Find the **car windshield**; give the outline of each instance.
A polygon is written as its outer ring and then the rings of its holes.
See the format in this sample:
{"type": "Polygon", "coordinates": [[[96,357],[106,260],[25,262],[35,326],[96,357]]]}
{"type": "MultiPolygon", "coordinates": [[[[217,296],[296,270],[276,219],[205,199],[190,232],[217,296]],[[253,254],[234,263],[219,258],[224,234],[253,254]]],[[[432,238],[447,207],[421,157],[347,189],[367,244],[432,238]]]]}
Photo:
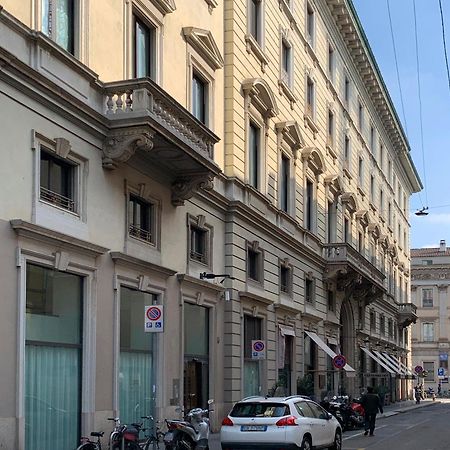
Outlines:
{"type": "Polygon", "coordinates": [[[237,403],[234,407],[230,414],[231,417],[281,417],[289,414],[288,406],[284,404],[278,403],[254,403],[246,402],[244,403],[237,403]]]}

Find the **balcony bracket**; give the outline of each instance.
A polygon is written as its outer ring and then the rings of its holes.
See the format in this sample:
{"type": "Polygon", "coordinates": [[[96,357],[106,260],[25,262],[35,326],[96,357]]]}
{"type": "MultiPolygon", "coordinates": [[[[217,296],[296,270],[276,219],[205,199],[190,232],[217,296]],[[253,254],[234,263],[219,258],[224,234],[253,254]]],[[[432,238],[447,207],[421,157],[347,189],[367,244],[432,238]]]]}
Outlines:
{"type": "Polygon", "coordinates": [[[102,162],[103,168],[112,170],[116,168],[119,164],[127,161],[139,150],[150,152],[154,146],[154,132],[141,128],[127,128],[113,131],[104,141],[102,162]]]}
{"type": "Polygon", "coordinates": [[[171,187],[172,191],[172,204],[175,206],[180,206],[184,205],[184,201],[189,199],[197,193],[200,189],[207,190],[211,190],[213,187],[213,175],[209,173],[201,173],[203,174],[192,175],[188,177],[179,177],[173,182],[171,187]]]}

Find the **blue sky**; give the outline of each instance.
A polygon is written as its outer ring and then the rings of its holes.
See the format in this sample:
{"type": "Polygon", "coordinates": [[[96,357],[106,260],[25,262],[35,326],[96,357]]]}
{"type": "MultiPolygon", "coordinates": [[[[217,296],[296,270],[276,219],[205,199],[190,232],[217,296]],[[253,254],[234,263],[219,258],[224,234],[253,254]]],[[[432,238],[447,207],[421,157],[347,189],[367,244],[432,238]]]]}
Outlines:
{"type": "MultiPolygon", "coordinates": [[[[413,0],[389,0],[405,114],[403,114],[388,14],[387,0],[352,0],[356,9],[378,64],[410,143],[412,158],[426,190],[412,196],[410,203],[411,243],[412,248],[438,246],[440,239],[445,239],[450,246],[450,91],[448,83],[443,46],[441,22],[438,0],[415,0],[417,21],[423,130],[423,154],[422,149],[420,129],[420,113],[418,89],[413,0]],[[413,213],[423,206],[429,206],[429,215],[420,217],[413,213]]],[[[448,0],[442,0],[448,51],[450,51],[450,4],[448,0]]]]}

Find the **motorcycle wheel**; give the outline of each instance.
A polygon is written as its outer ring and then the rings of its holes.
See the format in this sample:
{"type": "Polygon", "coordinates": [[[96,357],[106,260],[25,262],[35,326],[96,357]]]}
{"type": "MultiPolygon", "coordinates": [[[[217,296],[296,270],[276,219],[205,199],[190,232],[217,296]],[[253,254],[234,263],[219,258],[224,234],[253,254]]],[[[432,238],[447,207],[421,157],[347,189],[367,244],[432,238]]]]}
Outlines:
{"type": "Polygon", "coordinates": [[[194,450],[195,446],[193,442],[187,437],[180,435],[174,440],[174,444],[173,449],[176,450],[194,450]]]}

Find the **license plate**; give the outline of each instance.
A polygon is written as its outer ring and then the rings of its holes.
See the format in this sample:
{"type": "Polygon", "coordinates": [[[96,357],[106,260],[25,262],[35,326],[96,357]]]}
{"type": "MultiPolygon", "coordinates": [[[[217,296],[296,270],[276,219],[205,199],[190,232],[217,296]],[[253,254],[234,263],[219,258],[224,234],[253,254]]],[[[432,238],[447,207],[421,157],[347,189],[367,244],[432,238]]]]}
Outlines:
{"type": "Polygon", "coordinates": [[[165,441],[163,442],[168,442],[168,443],[173,441],[174,435],[172,432],[167,432],[164,436],[163,440],[165,441]]]}
{"type": "Polygon", "coordinates": [[[267,430],[267,426],[265,425],[244,425],[242,426],[241,427],[241,431],[265,431],[267,430]]]}

